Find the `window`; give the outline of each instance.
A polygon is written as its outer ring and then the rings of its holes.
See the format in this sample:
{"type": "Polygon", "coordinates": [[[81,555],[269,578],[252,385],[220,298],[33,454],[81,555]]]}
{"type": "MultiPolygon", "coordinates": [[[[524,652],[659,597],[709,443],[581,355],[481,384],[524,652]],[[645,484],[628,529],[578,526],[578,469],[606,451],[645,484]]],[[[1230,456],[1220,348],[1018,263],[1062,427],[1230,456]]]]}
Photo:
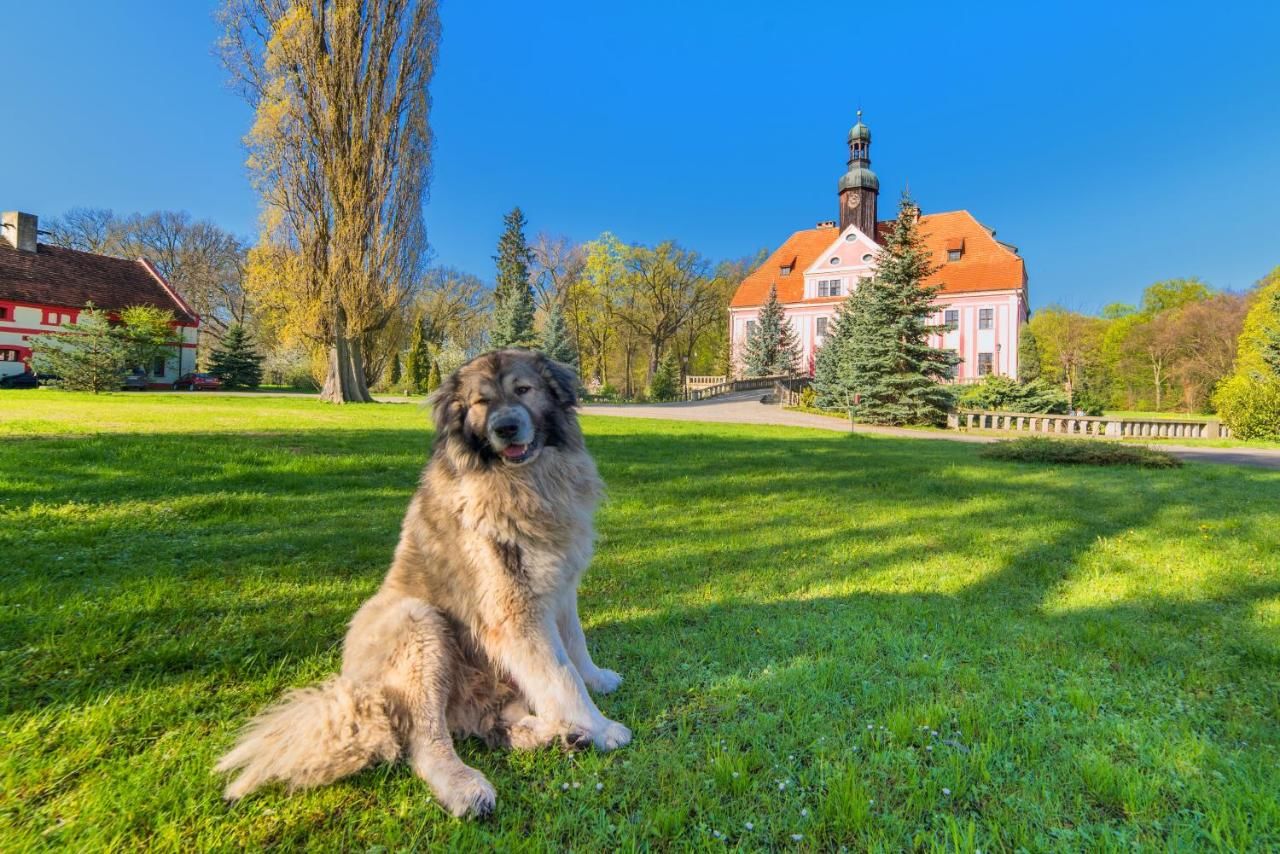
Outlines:
{"type": "Polygon", "coordinates": [[[959,323],[959,310],[945,310],[944,315],[944,326],[948,331],[952,331],[958,329],[959,323]]]}
{"type": "Polygon", "coordinates": [[[0,349],[0,362],[14,362],[19,361],[19,355],[17,349],[0,349]]]}
{"type": "Polygon", "coordinates": [[[9,314],[10,310],[8,306],[0,306],[0,320],[9,320],[10,316],[9,314]]]}
{"type": "Polygon", "coordinates": [[[993,353],[978,353],[978,375],[982,376],[993,374],[993,353]]]}
{"type": "Polygon", "coordinates": [[[164,376],[166,367],[166,361],[164,357],[155,357],[152,367],[152,375],[155,377],[160,377],[164,376]]]}
{"type": "MultiPolygon", "coordinates": [[[[959,370],[962,360],[958,359],[951,365],[948,371],[948,375],[951,379],[955,379],[959,377],[959,370]]],[[[954,356],[958,357],[958,351],[954,349],[949,349],[944,351],[954,356]]]]}
{"type": "Polygon", "coordinates": [[[852,242],[856,241],[857,237],[856,233],[850,232],[845,238],[847,242],[852,242]]]}
{"type": "Polygon", "coordinates": [[[816,318],[816,338],[820,341],[825,338],[827,327],[827,318],[823,317],[816,318]]]}
{"type": "Polygon", "coordinates": [[[756,322],[752,320],[748,320],[746,323],[746,335],[749,339],[753,334],[756,326],[756,322]]]}
{"type": "Polygon", "coordinates": [[[52,310],[45,310],[43,321],[44,325],[59,326],[65,324],[73,323],[73,317],[71,313],[52,310]]]}
{"type": "Polygon", "coordinates": [[[865,263],[869,263],[873,260],[873,256],[871,253],[867,253],[863,255],[861,260],[865,263]]]}
{"type": "Polygon", "coordinates": [[[979,309],[979,321],[978,328],[981,330],[988,330],[993,328],[994,309],[990,308],[979,309]]]}
{"type": "Polygon", "coordinates": [[[829,263],[834,266],[840,264],[840,257],[833,257],[829,259],[829,263]]]}
{"type": "Polygon", "coordinates": [[[780,276],[788,276],[792,271],[792,265],[782,265],[780,268],[780,276]]]}
{"type": "Polygon", "coordinates": [[[834,280],[821,280],[817,281],[818,297],[839,296],[841,292],[841,282],[838,278],[834,280]]]}
{"type": "Polygon", "coordinates": [[[956,249],[950,249],[947,254],[947,259],[949,262],[953,262],[961,260],[962,254],[962,250],[956,249]]]}

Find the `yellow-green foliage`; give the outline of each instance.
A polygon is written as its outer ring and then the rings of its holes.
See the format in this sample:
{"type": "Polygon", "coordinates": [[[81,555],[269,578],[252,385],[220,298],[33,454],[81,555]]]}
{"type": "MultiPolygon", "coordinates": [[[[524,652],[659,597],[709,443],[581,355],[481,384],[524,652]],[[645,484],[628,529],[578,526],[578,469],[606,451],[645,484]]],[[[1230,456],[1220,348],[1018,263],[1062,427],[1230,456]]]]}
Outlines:
{"type": "Polygon", "coordinates": [[[1275,301],[1280,294],[1280,265],[1262,280],[1256,294],[1255,300],[1246,318],[1239,342],[1237,361],[1237,375],[1265,375],[1272,372],[1263,359],[1263,347],[1270,337],[1280,334],[1280,316],[1275,309],[1275,301]]]}
{"type": "Polygon", "coordinates": [[[1214,396],[1214,405],[1220,417],[1231,428],[1234,439],[1280,439],[1280,379],[1254,374],[1238,374],[1220,385],[1214,396]]]}

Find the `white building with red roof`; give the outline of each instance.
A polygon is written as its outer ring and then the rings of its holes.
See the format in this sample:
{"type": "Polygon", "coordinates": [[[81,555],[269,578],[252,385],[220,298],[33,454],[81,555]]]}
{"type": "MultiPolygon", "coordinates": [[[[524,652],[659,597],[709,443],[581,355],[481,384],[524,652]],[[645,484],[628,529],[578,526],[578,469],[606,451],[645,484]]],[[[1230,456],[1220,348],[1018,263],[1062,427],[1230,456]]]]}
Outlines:
{"type": "Polygon", "coordinates": [[[112,312],[143,304],[172,311],[181,343],[170,356],[157,358],[154,364],[143,366],[149,385],[166,387],[184,374],[195,370],[195,354],[200,317],[147,259],[129,260],[38,243],[38,217],[28,213],[6,212],[0,215],[0,377],[26,372],[31,355],[31,337],[60,330],[62,324],[74,322],[87,303],[112,312]]]}
{"type": "MultiPolygon", "coordinates": [[[[892,222],[877,220],[879,180],[870,169],[870,131],[860,118],[849,134],[850,166],[838,185],[840,219],[792,234],[763,264],[743,280],[730,303],[729,329],[735,369],[740,369],[745,342],[773,286],[801,344],[803,370],[812,374],[815,356],[841,302],[874,271],[879,239],[892,222]]],[[[991,373],[1017,377],[1018,337],[1029,313],[1025,264],[1016,247],[997,240],[994,232],[965,210],[919,215],[919,230],[937,269],[927,282],[940,285],[933,322],[947,329],[932,339],[933,346],[954,351],[962,358],[954,376],[962,383],[991,373]]]]}

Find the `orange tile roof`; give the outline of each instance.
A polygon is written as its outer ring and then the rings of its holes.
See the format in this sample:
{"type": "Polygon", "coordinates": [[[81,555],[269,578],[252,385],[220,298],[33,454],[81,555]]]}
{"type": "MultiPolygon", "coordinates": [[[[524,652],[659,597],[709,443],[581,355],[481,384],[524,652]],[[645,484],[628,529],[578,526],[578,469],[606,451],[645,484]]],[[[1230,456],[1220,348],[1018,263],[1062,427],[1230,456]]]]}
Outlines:
{"type": "Polygon", "coordinates": [[[804,272],[839,235],[839,229],[834,227],[820,227],[795,232],[765,262],[742,281],[730,303],[730,307],[747,307],[761,305],[767,300],[771,287],[777,286],[779,301],[783,303],[799,302],[804,296],[804,272]],[[793,267],[788,275],[781,275],[781,267],[788,264],[793,267]]]}
{"type": "MultiPolygon", "coordinates": [[[[1011,249],[998,241],[967,211],[962,210],[921,216],[920,231],[938,269],[927,281],[942,284],[942,293],[962,293],[979,291],[1018,289],[1026,287],[1025,261],[1011,249]],[[947,248],[961,242],[964,248],[961,261],[947,262],[947,248]]],[[[838,235],[838,228],[816,228],[795,233],[759,268],[743,280],[730,303],[730,307],[753,307],[764,303],[773,284],[777,284],[779,300],[784,303],[803,302],[803,271],[816,260],[838,235]],[[794,256],[795,267],[789,276],[781,276],[778,268],[794,256]]],[[[884,221],[877,224],[878,237],[882,239],[892,222],[884,221]]]]}

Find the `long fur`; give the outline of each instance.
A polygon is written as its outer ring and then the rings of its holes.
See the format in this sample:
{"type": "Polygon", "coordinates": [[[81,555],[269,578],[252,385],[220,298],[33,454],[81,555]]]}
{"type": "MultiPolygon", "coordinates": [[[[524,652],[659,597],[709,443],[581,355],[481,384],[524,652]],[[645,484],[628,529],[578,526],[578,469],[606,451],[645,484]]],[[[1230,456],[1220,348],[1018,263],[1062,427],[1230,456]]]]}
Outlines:
{"type": "Polygon", "coordinates": [[[590,560],[594,538],[592,519],[602,488],[576,419],[573,371],[538,354],[510,349],[480,356],[449,377],[431,399],[436,432],[432,455],[405,517],[395,557],[380,589],[354,615],[345,639],[342,674],[316,687],[295,691],[253,720],[215,770],[240,773],[226,786],[225,797],[235,800],[274,780],[291,789],[327,784],[375,763],[403,757],[454,815],[484,815],[493,808],[497,795],[482,773],[463,764],[453,748],[453,736],[476,736],[492,746],[531,749],[551,743],[608,750],[627,744],[631,731],[602,715],[586,691],[609,692],[622,681],[615,672],[598,668],[589,656],[577,611],[577,585],[590,560]],[[487,430],[489,412],[523,406],[535,431],[526,462],[509,463],[492,443],[504,441],[487,430]]]}

